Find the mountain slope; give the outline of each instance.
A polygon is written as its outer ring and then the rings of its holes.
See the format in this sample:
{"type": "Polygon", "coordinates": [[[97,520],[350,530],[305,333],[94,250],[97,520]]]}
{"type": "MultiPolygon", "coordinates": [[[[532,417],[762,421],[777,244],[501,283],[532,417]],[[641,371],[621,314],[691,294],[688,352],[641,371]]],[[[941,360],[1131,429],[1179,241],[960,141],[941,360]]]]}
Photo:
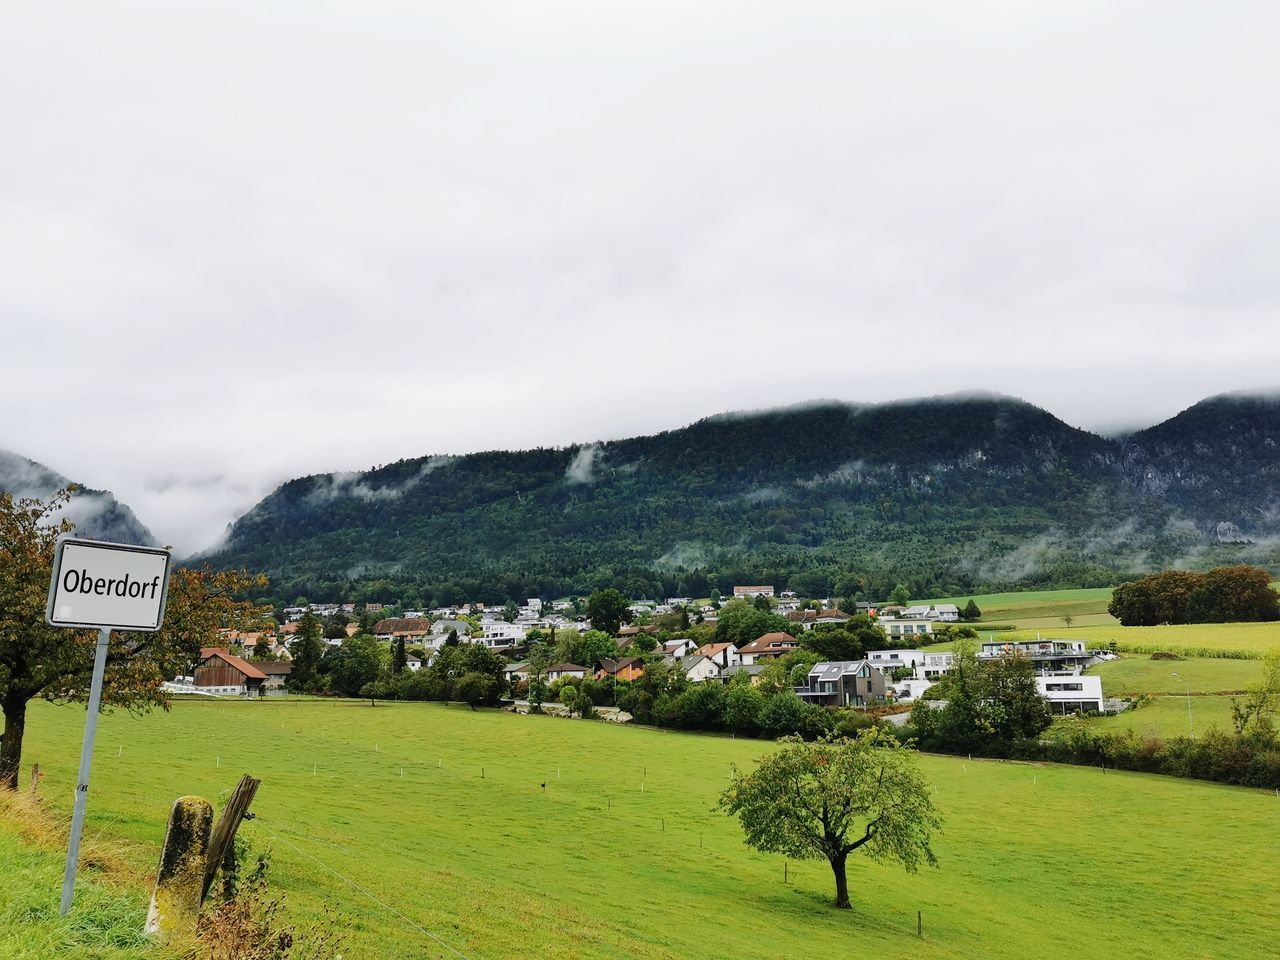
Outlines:
{"type": "MultiPolygon", "coordinates": [[[[75,522],[77,535],[114,542],[155,545],[154,538],[129,507],[121,503],[108,491],[91,489],[81,485],[63,513],[75,522]]],[[[44,499],[57,490],[67,487],[72,481],[43,465],[4,450],[0,450],[0,490],[11,494],[16,498],[30,497],[44,499]]]]}
{"type": "Polygon", "coordinates": [[[1211,537],[1223,543],[1273,535],[1280,518],[1280,396],[1234,395],[1212,397],[1196,404],[1167,421],[1132,435],[1124,444],[1124,462],[1131,482],[1147,493],[1159,496],[1200,520],[1211,537]]]}
{"type": "Polygon", "coordinates": [[[966,396],[875,405],[824,403],[767,412],[720,415],[652,436],[569,447],[406,460],[364,473],[310,476],[286,483],[234,524],[226,545],[208,560],[268,571],[281,596],[298,592],[328,596],[366,590],[384,597],[495,599],[619,585],[633,595],[705,592],[710,574],[727,586],[731,581],[791,582],[812,593],[859,589],[875,594],[904,579],[922,591],[951,592],[1020,584],[1086,585],[1112,582],[1118,572],[1237,558],[1268,559],[1268,538],[1280,533],[1274,508],[1280,489],[1268,443],[1278,424],[1274,404],[1214,400],[1118,443],[1072,427],[1030,404],[999,396],[966,396]],[[1261,448],[1252,481],[1235,475],[1240,460],[1223,458],[1232,445],[1261,448]]]}

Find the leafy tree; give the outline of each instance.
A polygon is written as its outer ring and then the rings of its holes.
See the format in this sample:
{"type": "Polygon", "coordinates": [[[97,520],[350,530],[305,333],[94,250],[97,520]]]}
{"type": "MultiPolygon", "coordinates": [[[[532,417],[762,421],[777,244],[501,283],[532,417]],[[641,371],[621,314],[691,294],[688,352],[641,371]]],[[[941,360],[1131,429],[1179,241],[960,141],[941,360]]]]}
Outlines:
{"type": "Polygon", "coordinates": [[[445,638],[444,645],[450,647],[455,647],[459,645],[460,641],[458,633],[455,628],[451,628],[445,638]]]}
{"type": "Polygon", "coordinates": [[[618,654],[617,644],[613,637],[604,631],[593,629],[578,635],[576,631],[564,631],[557,645],[557,654],[562,661],[575,663],[590,668],[596,668],[604,658],[616,658],[618,654]]]}
{"type": "Polygon", "coordinates": [[[752,601],[752,606],[757,610],[767,613],[772,612],[772,606],[768,598],[762,594],[757,594],[752,601]]]}
{"type": "Polygon", "coordinates": [[[347,636],[346,625],[338,622],[332,618],[324,622],[323,631],[323,637],[326,639],[341,639],[347,636]]]}
{"type": "Polygon", "coordinates": [[[622,624],[631,620],[630,605],[624,596],[616,589],[606,589],[592,593],[587,602],[587,614],[593,628],[613,636],[617,635],[622,624]]]}
{"type": "MultiPolygon", "coordinates": [[[[765,696],[748,682],[741,683],[731,683],[725,698],[724,709],[724,723],[729,729],[742,734],[754,734],[760,729],[760,716],[765,704],[765,696]]],[[[748,676],[744,673],[739,676],[748,676]]]]}
{"type": "Polygon", "coordinates": [[[981,619],[982,614],[980,609],[974,599],[970,598],[968,602],[961,612],[961,619],[966,622],[973,622],[981,619]]]}
{"type": "Polygon", "coordinates": [[[458,699],[464,701],[475,711],[477,705],[488,701],[492,697],[495,685],[492,677],[476,671],[469,671],[461,676],[454,685],[454,696],[458,699]]]}
{"type": "Polygon", "coordinates": [[[768,633],[775,632],[786,632],[790,627],[789,622],[783,617],[756,609],[744,600],[736,599],[724,605],[718,614],[715,636],[716,642],[730,642],[742,646],[768,633]]]}
{"type": "Polygon", "coordinates": [[[883,630],[865,614],[855,614],[841,626],[831,625],[819,625],[801,635],[801,642],[803,647],[820,655],[822,660],[833,661],[859,660],[868,650],[883,649],[888,646],[888,639],[883,630]]]}
{"type": "Polygon", "coordinates": [[[273,661],[275,657],[271,647],[271,637],[263,631],[257,639],[253,648],[253,658],[258,661],[265,662],[273,661]]]}
{"type": "Polygon", "coordinates": [[[1264,657],[1262,679],[1248,688],[1244,701],[1232,698],[1232,711],[1233,725],[1237,735],[1246,736],[1268,743],[1274,741],[1276,734],[1275,717],[1280,705],[1280,652],[1272,651],[1264,657]]]}
{"type": "Polygon", "coordinates": [[[516,620],[519,614],[519,610],[516,604],[512,601],[508,600],[500,616],[505,622],[512,623],[516,620]]]}
{"type": "Polygon", "coordinates": [[[896,605],[905,606],[910,605],[910,591],[906,584],[900,582],[894,588],[890,596],[891,603],[896,605]]]}
{"type": "MultiPolygon", "coordinates": [[[[0,744],[0,787],[17,787],[28,703],[37,696],[55,702],[80,702],[87,699],[97,641],[97,631],[77,631],[49,627],[43,620],[57,537],[74,529],[71,521],[55,519],[75,488],[67,488],[45,500],[19,499],[0,492],[0,703],[5,721],[0,744]]],[[[269,611],[233,598],[266,583],[244,572],[181,568],[171,572],[165,620],[160,630],[152,633],[112,632],[104,677],[102,705],[137,711],[168,705],[161,684],[186,671],[204,646],[215,646],[220,628],[249,630],[267,623],[269,611]]]]}
{"type": "Polygon", "coordinates": [[[915,755],[890,735],[873,728],[860,732],[853,738],[825,737],[810,744],[797,737],[785,737],[782,748],[762,759],[755,770],[745,775],[735,770],[730,784],[720,797],[719,807],[739,819],[749,847],[798,859],[826,859],[833,871],[836,907],[850,909],[847,875],[848,856],[858,850],[877,862],[900,862],[908,872],[916,872],[921,864],[938,865],[930,845],[933,832],[941,828],[941,818],[931,804],[926,783],[918,770],[915,755]]]}
{"type": "Polygon", "coordinates": [[[1198,623],[1256,622],[1280,620],[1280,597],[1270,585],[1271,575],[1267,570],[1243,564],[1211,569],[1204,577],[1202,584],[1195,589],[1187,599],[1187,621],[1198,623]]]}
{"type": "Polygon", "coordinates": [[[319,619],[308,609],[300,619],[292,642],[289,646],[292,663],[288,684],[291,688],[302,691],[313,688],[324,648],[321,636],[321,625],[319,619]]]}
{"type": "Polygon", "coordinates": [[[1047,700],[1039,693],[1035,680],[1034,665],[1030,659],[1019,654],[995,658],[984,664],[980,673],[981,710],[986,728],[994,738],[1005,740],[1036,737],[1050,726],[1052,719],[1047,700]]]}
{"type": "Polygon", "coordinates": [[[338,650],[331,656],[329,670],[332,689],[346,696],[358,696],[365,685],[379,679],[383,671],[385,653],[381,642],[368,635],[356,635],[344,640],[338,650]]]}

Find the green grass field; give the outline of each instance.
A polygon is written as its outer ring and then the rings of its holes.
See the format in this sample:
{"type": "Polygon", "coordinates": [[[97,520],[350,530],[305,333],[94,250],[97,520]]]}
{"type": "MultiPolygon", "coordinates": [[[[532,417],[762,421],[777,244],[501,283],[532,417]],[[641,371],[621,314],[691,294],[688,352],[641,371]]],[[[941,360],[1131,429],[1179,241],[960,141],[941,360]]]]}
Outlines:
{"type": "MultiPolygon", "coordinates": [[[[1254,657],[1280,647],[1280,623],[1209,624],[1145,627],[1123,627],[1106,612],[1112,588],[982,594],[973,598],[982,611],[982,620],[974,625],[984,639],[983,624],[1013,624],[1018,630],[998,633],[999,638],[1030,639],[1038,635],[1090,640],[1102,647],[1115,641],[1119,649],[1146,653],[1163,650],[1193,654],[1217,651],[1239,656],[1254,657]],[[1069,628],[1063,618],[1073,617],[1069,628]]],[[[970,597],[953,597],[921,602],[951,602],[963,607],[970,597]]]]}
{"type": "MultiPolygon", "coordinates": [[[[274,850],[275,879],[296,919],[334,922],[345,930],[344,958],[453,956],[421,932],[428,929],[467,958],[714,958],[837,957],[1015,958],[1062,955],[1065,922],[1074,957],[1165,957],[1174,943],[1182,957],[1251,958],[1269,955],[1280,932],[1280,915],[1256,908],[1280,882],[1279,800],[1262,791],[1091,769],[922,757],[922,764],[947,824],[936,846],[942,869],[914,876],[860,859],[850,867],[854,911],[831,909],[831,879],[825,863],[792,863],[784,886],[782,859],[746,849],[736,823],[710,810],[734,763],[747,764],[771,747],[760,742],[422,704],[379,705],[347,701],[177,703],[169,715],[103,717],[89,803],[89,828],[122,842],[140,868],[153,868],[169,806],[182,793],[216,797],[246,771],[264,779],[247,833],[274,850]],[[923,911],[925,936],[915,938],[916,910],[923,911]],[[1230,824],[1230,831],[1204,829],[1207,823],[1230,824]]],[[[53,805],[69,810],[84,711],[33,704],[25,763],[38,761],[49,773],[41,790],[53,805]]],[[[36,923],[57,903],[56,875],[30,872],[25,909],[36,923]]],[[[135,897],[120,907],[141,911],[135,897]]]]}
{"type": "Polygon", "coordinates": [[[45,843],[34,844],[0,813],[0,956],[8,960],[45,960],[57,957],[92,957],[96,960],[164,960],[170,954],[150,946],[142,935],[140,918],[146,915],[147,891],[140,885],[131,886],[108,882],[92,867],[83,868],[77,890],[77,909],[66,918],[59,917],[58,898],[63,874],[64,852],[45,843]]]}
{"type": "Polygon", "coordinates": [[[1088,673],[1101,676],[1107,696],[1123,696],[1137,694],[1181,694],[1188,690],[1195,694],[1222,694],[1239,693],[1262,678],[1261,661],[1217,658],[1189,658],[1181,661],[1153,660],[1144,655],[1123,655],[1121,659],[1099,664],[1089,669],[1088,673]]]}
{"type": "Polygon", "coordinates": [[[982,613],[981,623],[1013,624],[1022,629],[1032,630],[1064,625],[1061,617],[1071,615],[1075,624],[1118,625],[1117,621],[1106,612],[1113,588],[1108,588],[1017,592],[943,598],[919,602],[924,603],[953,603],[962,609],[970,598],[976,602],[982,613]]]}
{"type": "MultiPolygon", "coordinates": [[[[1188,716],[1188,698],[1184,696],[1161,696],[1137,709],[1125,711],[1115,716],[1090,718],[1082,722],[1098,732],[1116,732],[1131,729],[1137,736],[1165,739],[1178,736],[1189,736],[1193,722],[1195,733],[1203,733],[1213,727],[1223,731],[1231,731],[1231,697],[1222,695],[1191,696],[1191,717],[1188,716]]],[[[1074,721],[1058,721],[1062,724],[1074,721]]]]}

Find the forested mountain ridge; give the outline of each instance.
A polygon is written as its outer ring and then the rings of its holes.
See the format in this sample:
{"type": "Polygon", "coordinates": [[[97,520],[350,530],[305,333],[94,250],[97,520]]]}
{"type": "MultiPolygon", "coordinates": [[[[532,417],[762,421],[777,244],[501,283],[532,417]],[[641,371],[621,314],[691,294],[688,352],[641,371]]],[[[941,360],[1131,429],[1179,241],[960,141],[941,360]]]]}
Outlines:
{"type": "Polygon", "coordinates": [[[719,415],[657,435],[569,447],[406,460],[360,474],[317,475],[288,481],[232,526],[226,544],[206,560],[268,571],[283,593],[333,594],[364,590],[440,600],[444,593],[490,598],[588,590],[608,583],[635,595],[704,592],[710,580],[790,583],[814,594],[855,589],[874,594],[903,579],[925,594],[1024,584],[1083,585],[1115,581],[1116,575],[1179,563],[1200,564],[1237,556],[1267,562],[1280,529],[1279,415],[1276,400],[1217,397],[1124,440],[1112,440],[1072,427],[1031,404],[999,396],[969,396],[872,405],[822,403],[759,413],[719,415]],[[1234,474],[1247,459],[1253,483],[1234,474]]]}
{"type": "MultiPolygon", "coordinates": [[[[121,503],[108,491],[91,489],[81,485],[63,512],[76,523],[75,534],[100,540],[148,545],[155,545],[154,538],[129,507],[121,503]]],[[[20,499],[25,497],[46,499],[56,491],[67,487],[72,481],[46,466],[0,448],[0,490],[20,499]]]]}

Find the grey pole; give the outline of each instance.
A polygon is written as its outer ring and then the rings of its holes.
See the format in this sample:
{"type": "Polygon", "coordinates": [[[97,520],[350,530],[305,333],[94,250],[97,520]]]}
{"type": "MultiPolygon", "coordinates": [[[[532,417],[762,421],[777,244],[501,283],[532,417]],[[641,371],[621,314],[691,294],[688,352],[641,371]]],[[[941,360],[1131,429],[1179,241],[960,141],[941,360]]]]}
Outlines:
{"type": "Polygon", "coordinates": [[[1188,682],[1176,672],[1170,674],[1184,683],[1184,687],[1186,691],[1186,698],[1188,713],[1190,740],[1194,742],[1195,738],[1194,729],[1194,722],[1192,712],[1192,705],[1188,682]]]}
{"type": "Polygon", "coordinates": [[[76,791],[72,824],[62,889],[60,915],[66,916],[72,905],[79,849],[87,801],[88,786],[110,633],[110,629],[100,629],[95,656],[76,791]]]}

